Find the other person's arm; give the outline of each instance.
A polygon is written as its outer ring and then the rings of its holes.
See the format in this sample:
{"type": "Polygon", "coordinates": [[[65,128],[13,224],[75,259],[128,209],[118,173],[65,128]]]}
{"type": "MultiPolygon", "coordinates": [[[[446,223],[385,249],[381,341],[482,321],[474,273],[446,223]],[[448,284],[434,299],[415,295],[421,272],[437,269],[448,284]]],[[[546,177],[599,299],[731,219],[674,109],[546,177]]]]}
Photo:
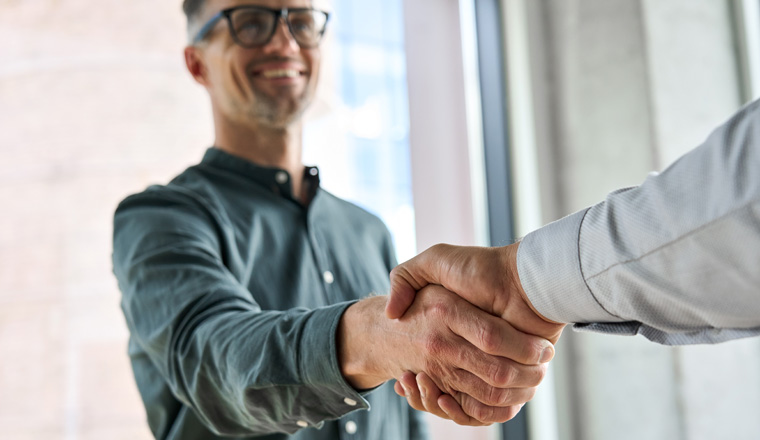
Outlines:
{"type": "MultiPolygon", "coordinates": [[[[688,153],[660,174],[652,174],[639,186],[610,193],[605,201],[546,226],[526,236],[523,242],[502,248],[467,248],[436,246],[392,271],[392,289],[387,311],[388,317],[400,317],[413,299],[415,290],[428,283],[440,284],[482,308],[517,295],[498,287],[503,280],[516,279],[511,285],[523,288],[525,304],[548,321],[576,324],[576,328],[616,334],[640,334],[662,344],[712,343],[760,334],[760,163],[760,101],[748,105],[710,135],[704,144],[688,153]]],[[[525,332],[539,334],[544,324],[531,328],[527,322],[518,328],[525,332]]]]}

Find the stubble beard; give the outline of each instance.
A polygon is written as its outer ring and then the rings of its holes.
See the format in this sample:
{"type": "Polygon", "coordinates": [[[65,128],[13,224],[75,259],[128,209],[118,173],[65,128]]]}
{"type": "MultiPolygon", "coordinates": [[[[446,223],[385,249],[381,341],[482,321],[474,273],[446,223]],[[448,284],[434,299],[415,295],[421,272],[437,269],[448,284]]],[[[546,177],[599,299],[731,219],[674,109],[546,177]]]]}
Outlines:
{"type": "Polygon", "coordinates": [[[259,121],[272,128],[283,129],[299,121],[312,101],[313,93],[307,87],[299,96],[273,96],[253,89],[254,102],[244,110],[244,111],[250,119],[259,121]]]}

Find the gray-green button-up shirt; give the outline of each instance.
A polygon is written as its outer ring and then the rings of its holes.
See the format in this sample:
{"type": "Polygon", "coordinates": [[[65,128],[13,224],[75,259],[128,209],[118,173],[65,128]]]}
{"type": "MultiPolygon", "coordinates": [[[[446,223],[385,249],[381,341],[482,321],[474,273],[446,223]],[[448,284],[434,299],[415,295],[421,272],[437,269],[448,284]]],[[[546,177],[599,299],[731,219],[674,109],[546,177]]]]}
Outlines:
{"type": "Polygon", "coordinates": [[[157,439],[215,439],[224,437],[282,439],[293,433],[293,439],[423,439],[427,436],[420,416],[386,384],[368,393],[359,393],[344,381],[337,360],[335,332],[341,315],[352,302],[373,292],[384,293],[389,289],[388,273],[396,262],[389,232],[377,217],[320,189],[317,168],[306,168],[304,178],[311,200],[306,208],[291,195],[290,176],[283,170],[261,167],[211,147],[200,164],[189,168],[167,185],[151,187],[124,200],[117,209],[114,222],[114,271],[123,295],[122,306],[130,332],[129,351],[136,381],[147,411],[148,423],[157,439]]]}

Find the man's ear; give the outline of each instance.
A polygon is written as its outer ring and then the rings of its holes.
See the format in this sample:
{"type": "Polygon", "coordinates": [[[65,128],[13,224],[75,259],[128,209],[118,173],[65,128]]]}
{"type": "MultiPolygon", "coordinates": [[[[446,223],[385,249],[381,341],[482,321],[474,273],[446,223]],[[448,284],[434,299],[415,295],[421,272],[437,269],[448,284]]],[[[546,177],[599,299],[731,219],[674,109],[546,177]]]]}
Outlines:
{"type": "Polygon", "coordinates": [[[207,71],[199,49],[193,46],[187,46],[184,50],[185,61],[187,69],[195,80],[195,81],[204,86],[207,86],[207,71]]]}

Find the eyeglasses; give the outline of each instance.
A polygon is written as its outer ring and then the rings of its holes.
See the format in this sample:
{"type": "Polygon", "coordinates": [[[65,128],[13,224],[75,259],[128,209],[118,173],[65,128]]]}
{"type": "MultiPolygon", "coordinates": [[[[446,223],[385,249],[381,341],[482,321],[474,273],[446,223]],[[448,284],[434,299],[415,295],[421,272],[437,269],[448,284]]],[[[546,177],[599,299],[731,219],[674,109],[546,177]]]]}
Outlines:
{"type": "Polygon", "coordinates": [[[291,34],[300,47],[310,48],[318,45],[325,31],[329,13],[311,8],[291,8],[273,9],[259,6],[243,5],[222,10],[213,16],[199,31],[191,43],[196,44],[206,38],[219,20],[226,19],[231,36],[236,43],[246,48],[259,47],[265,45],[271,40],[277,29],[280,18],[283,18],[291,34]]]}

